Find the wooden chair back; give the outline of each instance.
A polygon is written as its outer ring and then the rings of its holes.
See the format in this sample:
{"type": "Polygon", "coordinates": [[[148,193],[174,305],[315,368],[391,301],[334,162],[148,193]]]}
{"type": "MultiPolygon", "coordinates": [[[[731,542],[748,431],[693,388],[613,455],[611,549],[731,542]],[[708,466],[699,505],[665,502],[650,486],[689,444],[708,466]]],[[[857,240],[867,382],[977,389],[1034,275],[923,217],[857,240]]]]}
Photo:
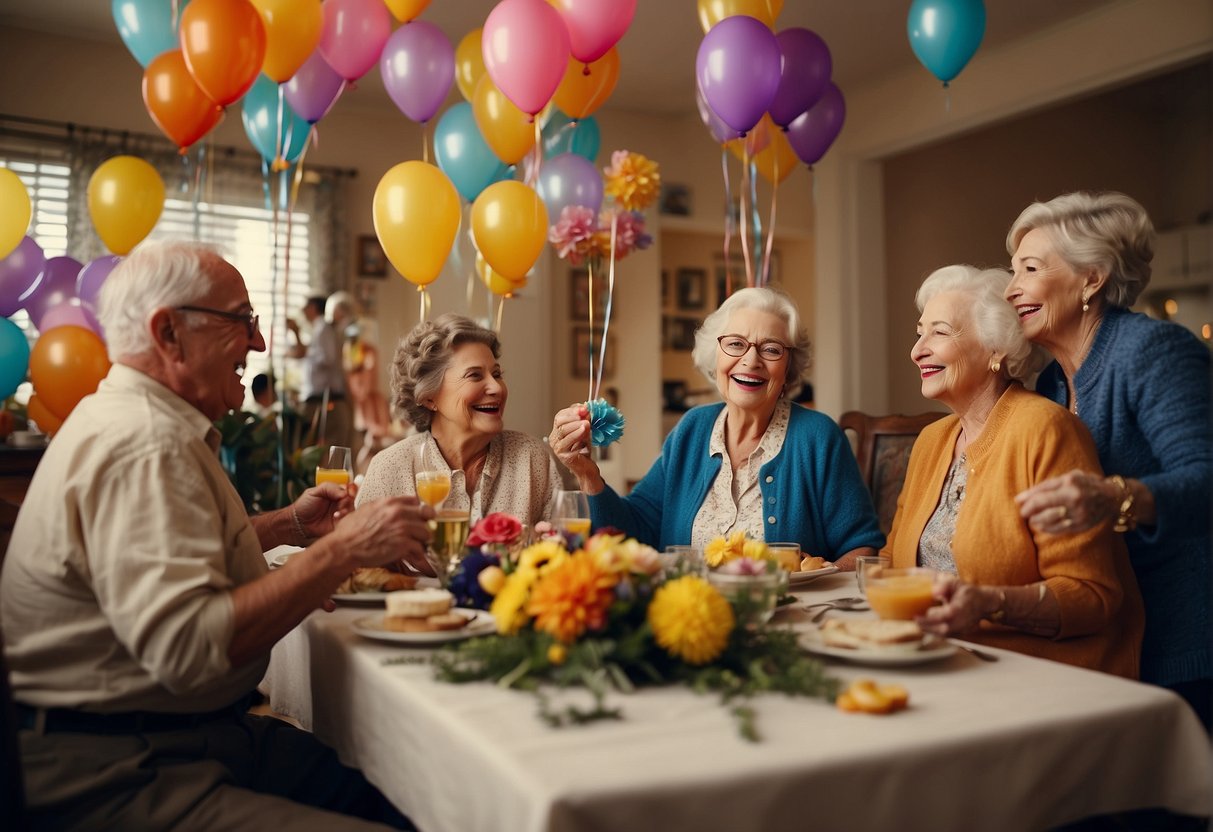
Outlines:
{"type": "Polygon", "coordinates": [[[847,411],[838,422],[843,430],[853,432],[855,436],[855,451],[859,469],[872,496],[882,531],[886,534],[890,531],[897,503],[905,478],[911,449],[921,430],[946,414],[939,411],[909,416],[901,415],[871,416],[858,411],[847,411]]]}

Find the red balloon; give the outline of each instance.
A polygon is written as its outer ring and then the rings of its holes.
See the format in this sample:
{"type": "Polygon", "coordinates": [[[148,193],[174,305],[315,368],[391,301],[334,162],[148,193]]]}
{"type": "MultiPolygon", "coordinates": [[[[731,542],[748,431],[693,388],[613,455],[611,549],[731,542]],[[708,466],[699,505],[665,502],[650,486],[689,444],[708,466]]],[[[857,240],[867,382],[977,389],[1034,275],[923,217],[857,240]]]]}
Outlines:
{"type": "Polygon", "coordinates": [[[260,14],[248,0],[193,0],[182,10],[180,26],[180,42],[189,71],[205,95],[221,106],[231,104],[243,96],[252,85],[260,72],[266,49],[266,33],[260,14]]]}
{"type": "Polygon", "coordinates": [[[38,396],[49,411],[61,419],[65,419],[83,397],[94,392],[110,368],[105,345],[96,334],[82,327],[67,325],[57,327],[41,334],[33,346],[30,357],[30,377],[38,396]]]}
{"type": "Polygon", "coordinates": [[[223,116],[223,110],[205,94],[188,70],[184,55],[179,48],[163,53],[150,62],[144,72],[142,90],[145,105],[154,122],[183,151],[215,127],[223,116]]]}

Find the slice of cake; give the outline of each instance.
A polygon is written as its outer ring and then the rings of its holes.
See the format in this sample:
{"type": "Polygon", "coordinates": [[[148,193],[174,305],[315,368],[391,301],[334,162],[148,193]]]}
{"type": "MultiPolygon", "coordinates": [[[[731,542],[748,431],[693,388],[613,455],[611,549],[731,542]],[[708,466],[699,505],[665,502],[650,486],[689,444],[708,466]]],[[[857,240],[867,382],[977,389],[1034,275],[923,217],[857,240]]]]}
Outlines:
{"type": "Polygon", "coordinates": [[[450,612],[454,599],[449,591],[441,589],[420,589],[422,590],[393,592],[385,597],[386,612],[384,622],[384,629],[403,632],[429,632],[443,630],[458,629],[466,625],[469,619],[462,615],[450,612]]]}

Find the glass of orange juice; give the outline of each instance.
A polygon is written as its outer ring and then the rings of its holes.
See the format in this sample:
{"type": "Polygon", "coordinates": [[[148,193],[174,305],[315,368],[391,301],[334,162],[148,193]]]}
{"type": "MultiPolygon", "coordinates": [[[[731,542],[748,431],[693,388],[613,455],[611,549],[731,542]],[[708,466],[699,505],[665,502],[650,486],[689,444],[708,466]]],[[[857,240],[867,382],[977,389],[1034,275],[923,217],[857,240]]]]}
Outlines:
{"type": "Polygon", "coordinates": [[[567,535],[579,537],[583,540],[589,536],[591,529],[591,521],[589,505],[587,496],[581,491],[562,491],[557,492],[553,521],[554,525],[567,535]]]}
{"type": "Polygon", "coordinates": [[[881,619],[911,620],[923,613],[936,602],[932,590],[936,574],[936,570],[925,568],[882,568],[869,566],[865,574],[864,591],[871,607],[881,619]]]}
{"type": "Polygon", "coordinates": [[[346,486],[352,481],[351,448],[343,446],[330,446],[324,461],[316,470],[316,484],[331,482],[346,486]]]}
{"type": "Polygon", "coordinates": [[[414,466],[414,478],[417,498],[422,502],[429,505],[438,511],[449,494],[451,486],[450,471],[443,465],[439,464],[434,454],[427,454],[429,442],[428,438],[419,444],[415,451],[414,466]]]}

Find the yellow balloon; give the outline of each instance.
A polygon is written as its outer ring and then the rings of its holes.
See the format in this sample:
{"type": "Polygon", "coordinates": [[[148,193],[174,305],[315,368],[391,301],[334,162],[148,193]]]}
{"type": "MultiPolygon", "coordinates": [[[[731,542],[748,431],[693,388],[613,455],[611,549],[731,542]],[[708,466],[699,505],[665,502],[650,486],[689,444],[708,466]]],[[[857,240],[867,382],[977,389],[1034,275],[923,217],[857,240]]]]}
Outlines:
{"type": "Polygon", "coordinates": [[[584,118],[597,110],[609,97],[617,84],[620,64],[617,49],[612,47],[602,57],[588,65],[589,73],[585,71],[588,67],[582,62],[570,57],[564,77],[553,96],[553,103],[572,119],[584,118]]]}
{"type": "Polygon", "coordinates": [[[14,172],[6,168],[0,168],[0,259],[7,257],[17,246],[26,234],[32,214],[31,200],[24,184],[14,172]]]}
{"type": "Polygon", "coordinates": [[[455,50],[455,79],[461,93],[468,102],[473,100],[476,87],[480,79],[486,72],[482,50],[482,29],[478,28],[471,31],[462,38],[455,50]]]}
{"type": "Polygon", "coordinates": [[[438,277],[453,245],[460,224],[461,212],[458,192],[446,175],[434,165],[414,160],[394,165],[380,180],[373,197],[373,221],[378,238],[392,264],[407,280],[419,286],[428,285],[438,277]]]}
{"type": "Polygon", "coordinates": [[[756,18],[774,30],[774,20],[782,6],[782,0],[730,0],[698,0],[698,15],[702,29],[706,33],[721,20],[731,16],[744,15],[756,18]]]}
{"type": "Polygon", "coordinates": [[[90,178],[87,191],[89,212],[95,229],[102,241],[113,254],[126,255],[150,233],[161,215],[165,198],[165,186],[160,176],[150,164],[136,157],[124,155],[110,158],[99,166],[90,178]]]}
{"type": "Polygon", "coordinates": [[[414,19],[422,13],[430,3],[430,0],[384,0],[387,6],[397,20],[402,23],[407,23],[414,19]]]}
{"type": "Polygon", "coordinates": [[[536,127],[530,116],[515,105],[500,91],[486,71],[477,83],[472,100],[474,118],[486,142],[497,157],[507,164],[516,164],[534,147],[536,127]]]}
{"type": "Polygon", "coordinates": [[[513,293],[525,288],[527,281],[527,276],[522,277],[519,281],[512,281],[504,277],[492,269],[484,259],[483,255],[477,251],[475,265],[475,269],[477,274],[488,289],[495,295],[507,297],[512,297],[513,293]]]}
{"type": "Polygon", "coordinates": [[[493,270],[508,280],[516,282],[525,277],[536,261],[546,241],[548,226],[547,210],[542,200],[534,190],[521,182],[510,180],[492,184],[482,192],[473,203],[471,224],[476,247],[493,270]]]}
{"type": "Polygon", "coordinates": [[[277,83],[284,83],[292,77],[313,52],[319,42],[323,25],[323,12],[320,0],[249,0],[262,18],[266,34],[266,49],[262,67],[264,74],[277,83]]]}
{"type": "Polygon", "coordinates": [[[780,183],[790,175],[798,166],[799,160],[782,130],[774,127],[770,133],[769,145],[753,157],[757,171],[768,181],[774,183],[780,183]]]}

